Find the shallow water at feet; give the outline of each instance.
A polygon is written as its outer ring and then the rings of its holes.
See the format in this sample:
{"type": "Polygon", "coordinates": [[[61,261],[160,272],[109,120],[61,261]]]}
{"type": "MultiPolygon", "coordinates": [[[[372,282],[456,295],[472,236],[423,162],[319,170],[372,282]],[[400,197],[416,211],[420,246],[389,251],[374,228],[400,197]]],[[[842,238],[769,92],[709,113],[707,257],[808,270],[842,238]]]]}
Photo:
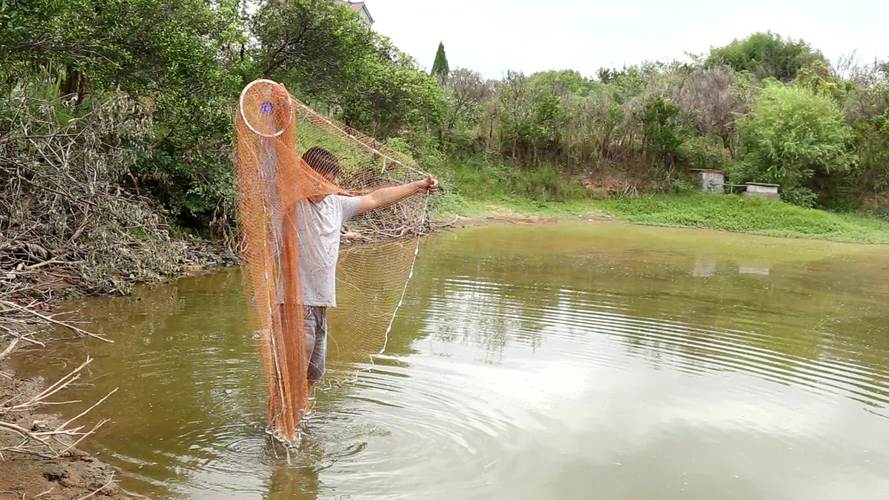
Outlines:
{"type": "MultiPolygon", "coordinates": [[[[351,340],[345,317],[332,324],[332,384],[319,393],[300,448],[287,459],[263,434],[263,391],[236,270],[221,271],[138,292],[134,297],[90,300],[75,304],[94,329],[114,338],[113,346],[78,340],[23,354],[17,362],[25,372],[59,376],[88,354],[95,358],[87,378],[67,396],[92,402],[117,386],[121,390],[92,413],[113,419],[86,447],[123,471],[122,487],[151,497],[240,498],[390,497],[395,498],[888,498],[889,487],[889,252],[886,248],[764,238],[721,233],[607,224],[561,223],[552,225],[479,227],[427,237],[385,353],[372,364],[354,360],[363,343],[351,340]]],[[[86,403],[63,410],[75,415],[86,403]]]]}

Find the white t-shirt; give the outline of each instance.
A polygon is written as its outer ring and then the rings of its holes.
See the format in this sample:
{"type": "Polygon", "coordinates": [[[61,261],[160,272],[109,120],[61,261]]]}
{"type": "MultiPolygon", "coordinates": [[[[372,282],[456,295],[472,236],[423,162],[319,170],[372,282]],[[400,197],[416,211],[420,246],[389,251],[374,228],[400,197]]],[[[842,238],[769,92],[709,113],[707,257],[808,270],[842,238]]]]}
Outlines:
{"type": "Polygon", "coordinates": [[[299,243],[299,268],[303,299],[302,305],[336,307],[335,280],[342,224],[357,213],[360,203],[359,198],[339,195],[328,195],[317,203],[306,200],[296,203],[297,236],[299,243]]]}

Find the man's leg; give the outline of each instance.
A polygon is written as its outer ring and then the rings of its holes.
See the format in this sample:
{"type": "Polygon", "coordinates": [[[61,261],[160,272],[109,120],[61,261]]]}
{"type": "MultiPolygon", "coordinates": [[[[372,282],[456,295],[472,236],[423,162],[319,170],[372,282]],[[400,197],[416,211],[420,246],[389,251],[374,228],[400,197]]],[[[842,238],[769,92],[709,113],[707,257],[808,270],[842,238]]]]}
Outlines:
{"type": "Polygon", "coordinates": [[[308,377],[310,392],[316,382],[320,381],[323,377],[326,366],[327,330],[326,307],[313,307],[313,322],[314,330],[312,351],[309,357],[308,377]]]}
{"type": "Polygon", "coordinates": [[[311,398],[314,382],[311,376],[312,372],[311,361],[315,347],[316,341],[317,319],[315,312],[316,307],[308,306],[304,306],[304,325],[306,362],[307,362],[307,374],[308,393],[311,398]]]}

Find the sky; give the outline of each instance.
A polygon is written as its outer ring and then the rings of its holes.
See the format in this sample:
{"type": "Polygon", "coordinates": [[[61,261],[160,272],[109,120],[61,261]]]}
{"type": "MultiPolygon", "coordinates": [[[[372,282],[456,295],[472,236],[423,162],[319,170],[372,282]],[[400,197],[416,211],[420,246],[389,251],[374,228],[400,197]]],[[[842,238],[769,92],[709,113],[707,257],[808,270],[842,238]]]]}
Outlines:
{"type": "Polygon", "coordinates": [[[749,0],[729,2],[694,0],[657,1],[651,0],[613,0],[609,2],[569,0],[474,0],[366,0],[376,31],[391,38],[398,47],[414,57],[426,70],[431,67],[439,40],[444,43],[451,68],[463,67],[478,71],[488,78],[501,78],[509,69],[530,72],[553,69],[576,69],[586,76],[593,76],[599,67],[617,68],[646,61],[667,61],[686,58],[686,53],[705,54],[712,46],[720,46],[757,31],[772,31],[786,37],[802,38],[820,50],[833,62],[854,52],[859,63],[869,63],[876,59],[889,60],[889,0],[806,1],[800,0],[749,0]]]}

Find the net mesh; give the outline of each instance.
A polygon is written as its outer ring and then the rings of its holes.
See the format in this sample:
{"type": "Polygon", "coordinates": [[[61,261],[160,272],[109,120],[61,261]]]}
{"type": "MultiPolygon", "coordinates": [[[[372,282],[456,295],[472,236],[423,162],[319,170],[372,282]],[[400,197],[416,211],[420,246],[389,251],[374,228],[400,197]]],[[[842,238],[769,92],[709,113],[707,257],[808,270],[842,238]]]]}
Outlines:
{"type": "MultiPolygon", "coordinates": [[[[307,212],[295,209],[298,203],[313,203],[332,193],[359,197],[382,187],[401,184],[425,177],[411,157],[386,147],[378,141],[317,112],[290,95],[282,85],[262,79],[248,85],[242,93],[237,114],[237,147],[236,162],[241,252],[245,288],[266,381],[269,429],[278,439],[293,443],[308,400],[308,359],[303,328],[304,312],[299,264],[300,250],[298,239],[299,216],[307,212]]],[[[356,217],[346,223],[341,234],[341,249],[337,272],[337,308],[329,312],[328,367],[353,367],[384,349],[394,313],[401,300],[417,253],[418,237],[425,227],[426,196],[414,196],[356,217]]]]}

